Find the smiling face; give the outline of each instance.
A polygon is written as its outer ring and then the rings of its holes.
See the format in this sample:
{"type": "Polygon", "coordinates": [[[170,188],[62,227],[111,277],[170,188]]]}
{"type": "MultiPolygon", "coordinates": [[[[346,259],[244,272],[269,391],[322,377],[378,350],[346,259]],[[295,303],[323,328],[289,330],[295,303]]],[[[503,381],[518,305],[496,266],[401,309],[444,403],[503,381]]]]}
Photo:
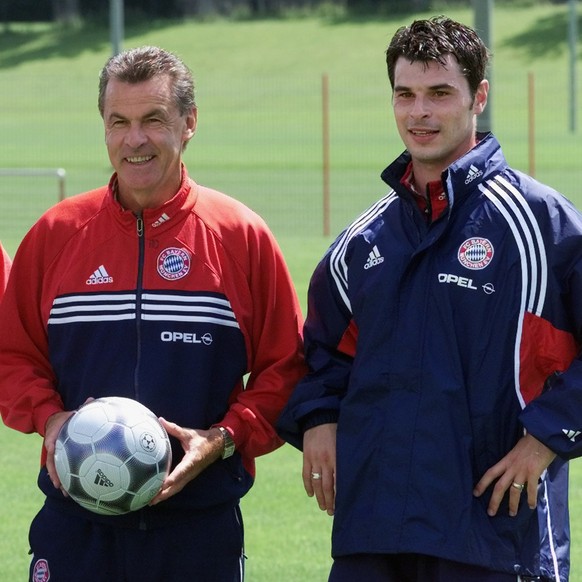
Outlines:
{"type": "Polygon", "coordinates": [[[194,133],[197,118],[195,107],[187,115],[181,115],[172,93],[170,75],[159,75],[141,83],[126,83],[113,78],[109,82],[105,95],[103,116],[105,129],[105,139],[110,161],[117,173],[119,202],[126,208],[136,212],[144,208],[158,207],[176,194],[181,182],[181,161],[183,149],[194,133]]]}
{"type": "Polygon", "coordinates": [[[441,174],[449,165],[469,151],[476,143],[476,116],[482,112],[486,104],[488,87],[487,81],[482,81],[473,99],[468,82],[461,72],[459,65],[455,57],[450,54],[445,57],[446,67],[435,61],[424,62],[418,61],[411,62],[403,56],[398,59],[394,71],[393,109],[399,134],[412,158],[414,176],[418,187],[424,190],[427,182],[439,179],[441,174]]]}

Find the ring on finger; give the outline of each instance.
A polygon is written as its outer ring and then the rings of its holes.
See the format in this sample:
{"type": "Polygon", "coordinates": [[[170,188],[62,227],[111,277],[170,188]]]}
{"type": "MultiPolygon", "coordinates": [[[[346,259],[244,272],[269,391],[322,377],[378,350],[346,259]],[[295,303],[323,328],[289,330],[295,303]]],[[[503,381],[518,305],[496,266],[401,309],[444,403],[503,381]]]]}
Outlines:
{"type": "Polygon", "coordinates": [[[321,473],[317,472],[311,472],[311,479],[314,480],[321,480],[322,476],[321,477],[321,473]]]}
{"type": "Polygon", "coordinates": [[[523,490],[525,486],[526,485],[518,483],[513,481],[512,486],[513,487],[519,490],[520,492],[523,491],[523,490]]]}

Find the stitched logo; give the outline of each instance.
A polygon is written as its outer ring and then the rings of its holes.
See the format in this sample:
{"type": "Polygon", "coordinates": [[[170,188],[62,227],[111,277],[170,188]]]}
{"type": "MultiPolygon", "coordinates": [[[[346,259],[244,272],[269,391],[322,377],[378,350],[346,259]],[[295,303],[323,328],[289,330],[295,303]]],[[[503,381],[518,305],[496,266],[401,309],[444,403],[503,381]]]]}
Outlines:
{"type": "Polygon", "coordinates": [[[180,249],[171,247],[164,250],[159,254],[157,269],[160,276],[167,280],[173,281],[185,277],[188,273],[190,269],[191,263],[189,254],[184,249],[180,249]]]}
{"type": "Polygon", "coordinates": [[[50,579],[50,573],[49,566],[47,560],[43,559],[40,559],[35,562],[33,570],[32,577],[33,582],[48,582],[50,579]]]}
{"type": "Polygon", "coordinates": [[[111,277],[105,268],[104,265],[100,265],[89,277],[86,281],[86,285],[93,285],[106,284],[113,283],[113,277],[111,277]]]}
{"type": "Polygon", "coordinates": [[[370,253],[364,266],[364,269],[367,270],[375,266],[380,264],[384,261],[384,257],[380,253],[378,247],[375,245],[370,253]]]}
{"type": "Polygon", "coordinates": [[[471,165],[468,173],[465,180],[465,184],[467,185],[477,178],[483,175],[483,171],[479,170],[476,166],[472,165],[471,165]]]}
{"type": "Polygon", "coordinates": [[[458,253],[458,259],[462,266],[472,270],[479,270],[488,266],[492,259],[494,254],[494,250],[493,246],[489,240],[484,238],[471,238],[464,241],[460,247],[458,253]]]}
{"type": "Polygon", "coordinates": [[[570,441],[575,442],[578,437],[582,432],[577,430],[567,429],[563,429],[562,431],[563,433],[570,441]]]}

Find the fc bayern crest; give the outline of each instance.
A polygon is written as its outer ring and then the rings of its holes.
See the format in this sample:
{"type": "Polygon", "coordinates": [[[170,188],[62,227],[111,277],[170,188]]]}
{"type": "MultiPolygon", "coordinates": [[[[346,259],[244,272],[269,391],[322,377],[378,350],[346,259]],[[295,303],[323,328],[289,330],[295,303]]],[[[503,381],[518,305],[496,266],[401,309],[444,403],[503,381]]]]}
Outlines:
{"type": "Polygon", "coordinates": [[[489,240],[484,238],[470,238],[463,242],[458,251],[458,261],[466,268],[474,270],[479,270],[488,266],[492,259],[494,254],[493,246],[489,240]]]}
{"type": "Polygon", "coordinates": [[[33,582],[48,582],[50,579],[50,572],[48,562],[44,559],[39,559],[35,562],[33,570],[32,577],[33,582]]]}
{"type": "Polygon", "coordinates": [[[171,281],[183,278],[188,274],[191,266],[190,255],[183,249],[171,247],[164,250],[159,254],[157,268],[158,272],[163,278],[171,281]]]}

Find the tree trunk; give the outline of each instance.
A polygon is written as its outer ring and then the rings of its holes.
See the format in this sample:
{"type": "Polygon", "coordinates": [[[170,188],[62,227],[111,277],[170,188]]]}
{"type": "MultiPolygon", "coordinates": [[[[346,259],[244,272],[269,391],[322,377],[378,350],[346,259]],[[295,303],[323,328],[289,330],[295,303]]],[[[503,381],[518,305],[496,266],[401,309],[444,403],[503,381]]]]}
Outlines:
{"type": "Polygon", "coordinates": [[[61,24],[70,25],[78,23],[81,19],[79,7],[79,0],[52,0],[53,16],[53,20],[61,24]]]}

